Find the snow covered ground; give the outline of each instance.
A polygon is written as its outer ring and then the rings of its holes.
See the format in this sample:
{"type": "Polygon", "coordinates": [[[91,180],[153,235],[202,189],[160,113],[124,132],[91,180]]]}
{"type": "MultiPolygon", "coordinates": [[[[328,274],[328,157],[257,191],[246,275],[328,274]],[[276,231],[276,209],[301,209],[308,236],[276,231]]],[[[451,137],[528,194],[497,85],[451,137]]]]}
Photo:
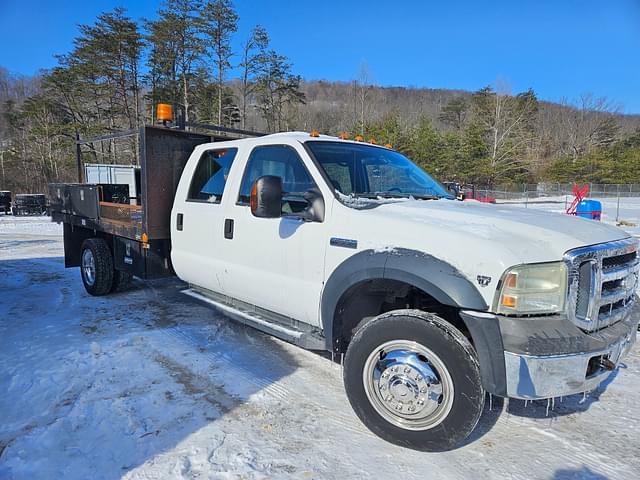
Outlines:
{"type": "Polygon", "coordinates": [[[370,434],[353,414],[344,393],[339,367],[320,355],[300,349],[237,324],[180,293],[184,287],[177,279],[135,283],[131,290],[105,298],[89,297],[81,285],[78,269],[63,269],[61,228],[44,218],[0,217],[0,479],[21,479],[290,478],[315,479],[378,478],[497,479],[640,479],[640,350],[638,346],[605,385],[583,399],[582,395],[568,397],[546,416],[546,401],[526,406],[514,400],[508,405],[494,398],[492,410],[487,404],[479,426],[466,446],[447,453],[420,453],[390,445],[370,434]]]}
{"type": "MultiPolygon", "coordinates": [[[[617,225],[636,237],[640,237],[640,197],[621,197],[619,200],[615,198],[593,198],[600,201],[602,205],[602,221],[613,225],[617,225]]],[[[559,196],[557,197],[547,197],[525,200],[526,199],[503,201],[498,200],[498,203],[511,205],[515,207],[528,208],[534,208],[556,213],[564,213],[574,197],[570,196],[559,196]]]]}

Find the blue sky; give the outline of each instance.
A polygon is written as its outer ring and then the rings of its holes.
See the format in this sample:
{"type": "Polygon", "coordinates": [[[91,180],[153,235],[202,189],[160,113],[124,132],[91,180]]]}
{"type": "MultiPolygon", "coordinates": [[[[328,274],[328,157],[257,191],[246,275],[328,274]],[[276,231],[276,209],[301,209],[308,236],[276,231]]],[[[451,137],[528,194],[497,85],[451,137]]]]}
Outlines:
{"type": "MultiPolygon", "coordinates": [[[[577,99],[583,92],[608,97],[628,113],[640,113],[640,0],[521,0],[377,1],[294,1],[282,0],[260,1],[236,0],[235,4],[240,16],[240,28],[235,40],[239,44],[254,24],[262,24],[268,29],[274,48],[292,60],[295,72],[308,79],[350,80],[356,77],[363,61],[367,64],[372,82],[376,84],[474,90],[500,80],[516,92],[532,87],[544,100],[577,99]]],[[[122,4],[134,18],[154,16],[159,4],[155,1],[66,0],[62,1],[0,0],[0,64],[12,72],[29,75],[55,64],[54,54],[65,53],[70,49],[79,24],[92,22],[98,14],[122,4]]]]}

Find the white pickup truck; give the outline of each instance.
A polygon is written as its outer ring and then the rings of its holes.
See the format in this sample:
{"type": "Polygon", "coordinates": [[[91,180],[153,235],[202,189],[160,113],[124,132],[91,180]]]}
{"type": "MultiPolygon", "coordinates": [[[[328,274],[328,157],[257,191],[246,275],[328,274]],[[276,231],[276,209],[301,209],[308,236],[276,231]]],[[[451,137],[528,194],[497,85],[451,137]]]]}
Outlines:
{"type": "MultiPolygon", "coordinates": [[[[145,278],[173,272],[190,286],[187,293],[258,329],[310,349],[329,351],[344,359],[344,382],[348,400],[363,423],[373,432],[392,443],[433,452],[458,446],[473,430],[483,410],[486,393],[516,399],[545,399],[589,391],[603,382],[635,342],[638,320],[635,309],[639,267],[638,242],[621,230],[597,222],[566,216],[455,199],[437,182],[398,151],[381,146],[320,135],[297,132],[206,143],[182,131],[197,146],[179,162],[174,154],[172,175],[153,174],[152,159],[177,150],[163,145],[144,152],[142,163],[142,206],[123,205],[127,219],[112,219],[113,204],[100,198],[100,185],[52,185],[52,216],[65,224],[65,265],[80,267],[87,292],[100,296],[122,286],[132,274],[145,278]],[[81,213],[74,188],[98,190],[94,217],[81,213]],[[160,216],[146,200],[164,189],[165,223],[150,221],[160,216]]],[[[141,149],[162,137],[162,129],[148,127],[141,149]]]]}

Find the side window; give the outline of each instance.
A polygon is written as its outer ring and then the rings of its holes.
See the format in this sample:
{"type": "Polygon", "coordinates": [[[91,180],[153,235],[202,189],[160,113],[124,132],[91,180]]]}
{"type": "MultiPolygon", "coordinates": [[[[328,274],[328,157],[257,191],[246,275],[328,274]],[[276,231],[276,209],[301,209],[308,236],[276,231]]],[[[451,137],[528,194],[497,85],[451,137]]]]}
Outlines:
{"type": "Polygon", "coordinates": [[[194,173],[189,190],[187,200],[190,201],[198,201],[214,203],[219,203],[222,197],[227,177],[238,149],[234,149],[210,150],[203,152],[194,173]]]}
{"type": "Polygon", "coordinates": [[[238,204],[249,204],[251,188],[256,179],[265,175],[273,175],[281,177],[283,182],[283,190],[284,194],[293,193],[302,193],[317,186],[314,182],[296,151],[291,147],[283,145],[271,145],[255,147],[250,155],[243,177],[239,194],[238,204]]]}

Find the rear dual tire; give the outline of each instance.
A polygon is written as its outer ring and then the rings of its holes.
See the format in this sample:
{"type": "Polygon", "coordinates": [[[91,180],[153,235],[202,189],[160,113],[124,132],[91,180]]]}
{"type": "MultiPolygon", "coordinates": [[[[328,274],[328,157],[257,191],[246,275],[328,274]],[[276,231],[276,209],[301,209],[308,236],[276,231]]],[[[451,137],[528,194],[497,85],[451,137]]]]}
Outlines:
{"type": "Polygon", "coordinates": [[[88,293],[94,296],[102,296],[111,293],[124,290],[130,283],[133,276],[129,273],[120,271],[114,269],[114,263],[110,248],[105,240],[100,238],[91,238],[84,241],[81,248],[81,275],[84,287],[88,293]]]}
{"type": "Polygon", "coordinates": [[[444,451],[453,449],[471,434],[480,418],[484,403],[484,391],[482,387],[477,356],[473,347],[463,334],[446,321],[435,315],[416,310],[398,310],[381,315],[368,322],[356,332],[349,345],[345,359],[344,382],[347,395],[355,412],[364,424],[376,435],[394,444],[422,451],[444,451]]]}
{"type": "Polygon", "coordinates": [[[109,248],[105,240],[98,238],[89,238],[83,242],[81,249],[81,275],[84,286],[87,292],[92,295],[97,296],[105,295],[111,291],[114,276],[113,259],[109,248]]]}

